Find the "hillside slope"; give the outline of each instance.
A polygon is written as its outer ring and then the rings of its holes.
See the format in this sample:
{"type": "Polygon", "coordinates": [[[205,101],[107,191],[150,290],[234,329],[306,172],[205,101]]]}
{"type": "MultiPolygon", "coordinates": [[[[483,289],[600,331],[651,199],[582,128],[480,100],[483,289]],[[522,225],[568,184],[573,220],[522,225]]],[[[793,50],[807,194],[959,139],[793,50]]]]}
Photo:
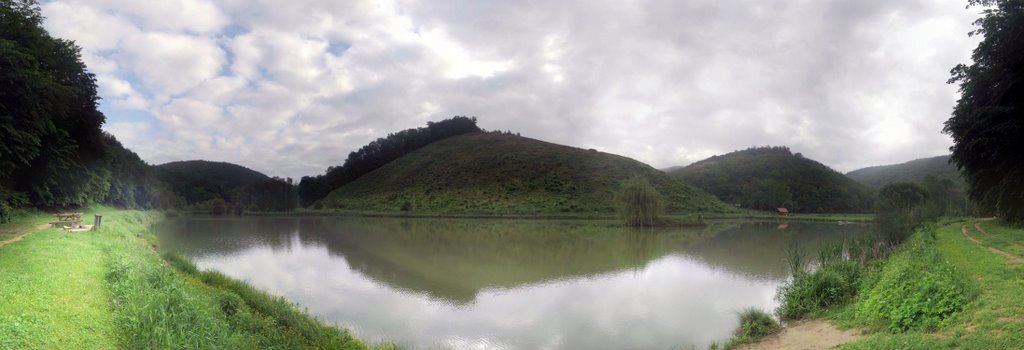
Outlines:
{"type": "Polygon", "coordinates": [[[172,191],[183,198],[186,204],[194,204],[218,198],[230,200],[232,191],[246,186],[264,183],[272,181],[270,177],[254,170],[231,163],[200,160],[191,160],[189,161],[176,161],[155,166],[158,176],[168,187],[172,191]]]}
{"type": "Polygon", "coordinates": [[[398,211],[406,202],[413,211],[448,213],[472,213],[517,214],[569,212],[612,212],[616,205],[614,198],[622,181],[634,176],[641,176],[655,186],[666,199],[668,212],[727,211],[732,209],[704,192],[688,186],[641,162],[617,155],[559,145],[507,134],[485,133],[472,133],[439,141],[406,155],[335,190],[320,202],[323,207],[365,210],[398,211]]]}
{"type": "Polygon", "coordinates": [[[816,161],[805,158],[799,153],[793,154],[787,147],[761,147],[711,157],[674,171],[670,175],[715,195],[725,202],[747,208],[766,210],[784,207],[796,212],[864,212],[870,209],[872,197],[869,189],[816,161]]]}
{"type": "Polygon", "coordinates": [[[949,163],[949,155],[918,159],[899,164],[868,167],[848,172],[846,176],[860,183],[876,188],[892,182],[921,182],[925,177],[930,176],[953,179],[960,182],[960,176],[956,167],[949,163]]]}

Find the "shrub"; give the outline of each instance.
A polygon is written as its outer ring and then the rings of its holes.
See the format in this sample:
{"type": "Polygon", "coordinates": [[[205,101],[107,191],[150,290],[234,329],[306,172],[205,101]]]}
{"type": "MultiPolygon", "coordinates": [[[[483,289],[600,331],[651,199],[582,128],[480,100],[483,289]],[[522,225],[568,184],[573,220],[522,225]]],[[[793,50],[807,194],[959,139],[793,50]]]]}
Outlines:
{"type": "Polygon", "coordinates": [[[756,340],[761,338],[778,332],[781,328],[780,324],[766,312],[753,308],[742,311],[739,315],[740,321],[739,338],[743,339],[756,340]]]}
{"type": "Polygon", "coordinates": [[[973,298],[974,292],[968,280],[955,270],[955,266],[944,259],[934,244],[934,236],[928,233],[934,229],[928,226],[913,236],[906,249],[893,257],[881,272],[877,279],[864,284],[860,300],[856,307],[856,317],[864,322],[882,324],[892,332],[900,332],[910,330],[933,330],[943,326],[973,298]]]}
{"type": "Polygon", "coordinates": [[[824,265],[814,272],[804,272],[796,273],[792,280],[779,288],[777,297],[781,303],[777,312],[782,319],[800,319],[811,313],[818,312],[849,301],[857,292],[861,275],[864,268],[855,262],[843,260],[837,260],[824,265]]]}
{"type": "MultiPolygon", "coordinates": [[[[769,314],[761,310],[754,308],[749,308],[739,312],[740,325],[735,334],[722,347],[725,349],[731,349],[736,346],[742,344],[755,342],[762,338],[776,333],[781,330],[781,325],[769,314]]],[[[719,344],[713,343],[710,348],[717,349],[719,344]]]]}

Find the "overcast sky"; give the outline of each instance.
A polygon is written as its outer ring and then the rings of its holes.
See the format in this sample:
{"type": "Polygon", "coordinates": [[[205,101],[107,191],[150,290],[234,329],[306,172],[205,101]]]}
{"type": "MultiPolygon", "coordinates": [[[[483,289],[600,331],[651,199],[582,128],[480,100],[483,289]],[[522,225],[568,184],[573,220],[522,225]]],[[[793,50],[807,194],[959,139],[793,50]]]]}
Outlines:
{"type": "Polygon", "coordinates": [[[46,28],[55,36],[76,41],[90,70],[97,75],[108,130],[149,163],[196,159],[234,162],[271,175],[296,177],[321,173],[329,166],[342,164],[348,153],[385,134],[457,115],[478,116],[482,128],[508,130],[541,140],[624,155],[660,168],[690,163],[714,155],[758,145],[783,145],[841,171],[948,153],[951,140],[940,131],[957,98],[956,87],[945,83],[954,64],[967,62],[977,40],[966,35],[979,11],[958,0],[717,0],[641,1],[613,0],[521,1],[201,0],[43,0],[46,28]]]}

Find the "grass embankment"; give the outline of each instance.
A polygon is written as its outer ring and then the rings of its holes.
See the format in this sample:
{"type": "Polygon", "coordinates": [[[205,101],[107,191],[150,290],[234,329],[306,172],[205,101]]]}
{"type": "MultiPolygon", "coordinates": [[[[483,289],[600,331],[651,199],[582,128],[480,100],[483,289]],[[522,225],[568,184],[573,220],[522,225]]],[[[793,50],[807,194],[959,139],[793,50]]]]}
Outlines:
{"type": "Polygon", "coordinates": [[[849,245],[824,249],[813,263],[819,267],[810,272],[802,269],[801,254],[790,254],[796,272],[792,280],[778,290],[781,306],[776,312],[784,320],[820,317],[830,318],[843,328],[857,327],[866,331],[868,336],[858,341],[843,345],[843,349],[927,349],[948,348],[971,349],[1014,349],[1024,343],[1024,308],[1019,302],[1024,292],[1024,269],[1020,254],[1024,252],[1024,229],[1009,227],[994,221],[947,221],[922,227],[888,257],[885,245],[849,245]]]}
{"type": "MultiPolygon", "coordinates": [[[[70,233],[48,228],[25,237],[19,242],[0,248],[0,319],[0,348],[329,348],[362,349],[367,347],[342,330],[321,324],[282,299],[270,296],[243,283],[221,276],[216,279],[203,277],[218,275],[185,269],[187,273],[178,273],[155,253],[155,238],[146,229],[161,216],[153,212],[121,211],[108,208],[96,208],[105,215],[102,229],[81,233],[70,233]]],[[[15,225],[33,224],[46,216],[35,215],[18,219],[15,225]]],[[[171,260],[175,266],[185,266],[181,260],[171,260]]]]}
{"type": "MultiPolygon", "coordinates": [[[[1024,342],[1024,306],[1019,303],[1024,292],[1024,268],[1013,259],[990,249],[995,248],[1020,258],[1024,243],[1024,229],[1009,227],[994,221],[981,222],[976,229],[974,221],[946,223],[935,231],[934,248],[939,259],[955,269],[970,285],[975,297],[964,303],[962,311],[933,321],[923,317],[922,327],[911,327],[906,331],[888,328],[863,340],[843,347],[850,349],[926,349],[947,348],[970,349],[1004,349],[1019,348],[1024,342]],[[973,241],[965,235],[962,229],[979,243],[973,241]]],[[[941,294],[927,289],[918,299],[925,301],[938,299],[933,308],[924,310],[940,310],[951,299],[941,298],[941,294]]],[[[908,278],[934,285],[943,285],[927,273],[918,269],[907,269],[908,278]]],[[[919,260],[915,256],[906,259],[919,260]]]]}
{"type": "Polygon", "coordinates": [[[333,191],[313,207],[378,211],[394,211],[425,212],[435,214],[526,215],[573,213],[614,213],[619,202],[615,200],[623,181],[638,176],[656,188],[664,198],[667,212],[729,212],[735,209],[710,195],[645,164],[622,156],[554,144],[518,136],[487,133],[475,133],[453,137],[433,143],[393,161],[333,191]]]}

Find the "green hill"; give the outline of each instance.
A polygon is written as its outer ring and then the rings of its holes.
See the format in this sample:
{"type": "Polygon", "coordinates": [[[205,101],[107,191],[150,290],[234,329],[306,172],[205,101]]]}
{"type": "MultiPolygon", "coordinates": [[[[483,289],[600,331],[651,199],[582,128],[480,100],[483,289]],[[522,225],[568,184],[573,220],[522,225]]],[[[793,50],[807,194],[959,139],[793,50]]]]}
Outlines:
{"type": "Polygon", "coordinates": [[[406,203],[411,210],[439,213],[534,214],[568,212],[586,213],[595,212],[612,212],[616,206],[614,198],[623,181],[634,176],[642,176],[664,195],[668,212],[727,211],[732,209],[704,192],[693,188],[645,164],[622,156],[554,144],[508,134],[492,133],[471,133],[438,141],[393,161],[333,191],[319,203],[322,207],[364,210],[399,211],[406,203]]]}
{"type": "Polygon", "coordinates": [[[918,159],[899,164],[868,167],[848,172],[846,176],[860,183],[877,188],[892,182],[921,182],[926,177],[931,175],[940,178],[947,178],[962,182],[957,168],[949,162],[950,155],[918,159]]]}
{"type": "Polygon", "coordinates": [[[229,211],[253,210],[260,211],[273,210],[277,211],[294,209],[297,205],[297,196],[294,185],[279,178],[272,178],[261,173],[236,164],[198,160],[166,163],[155,167],[158,176],[168,189],[182,200],[174,207],[187,207],[196,210],[219,213],[229,211]]]}
{"type": "Polygon", "coordinates": [[[747,208],[763,210],[772,210],[778,207],[784,207],[796,212],[865,212],[871,208],[872,195],[869,189],[816,161],[805,158],[799,153],[793,154],[787,147],[760,147],[711,157],[674,171],[670,175],[715,195],[725,202],[747,208]]]}
{"type": "Polygon", "coordinates": [[[230,189],[272,179],[266,175],[251,169],[235,164],[223,162],[217,162],[201,160],[191,160],[189,161],[181,161],[171,162],[159,165],[157,167],[177,175],[189,177],[216,185],[223,188],[230,189]]]}

